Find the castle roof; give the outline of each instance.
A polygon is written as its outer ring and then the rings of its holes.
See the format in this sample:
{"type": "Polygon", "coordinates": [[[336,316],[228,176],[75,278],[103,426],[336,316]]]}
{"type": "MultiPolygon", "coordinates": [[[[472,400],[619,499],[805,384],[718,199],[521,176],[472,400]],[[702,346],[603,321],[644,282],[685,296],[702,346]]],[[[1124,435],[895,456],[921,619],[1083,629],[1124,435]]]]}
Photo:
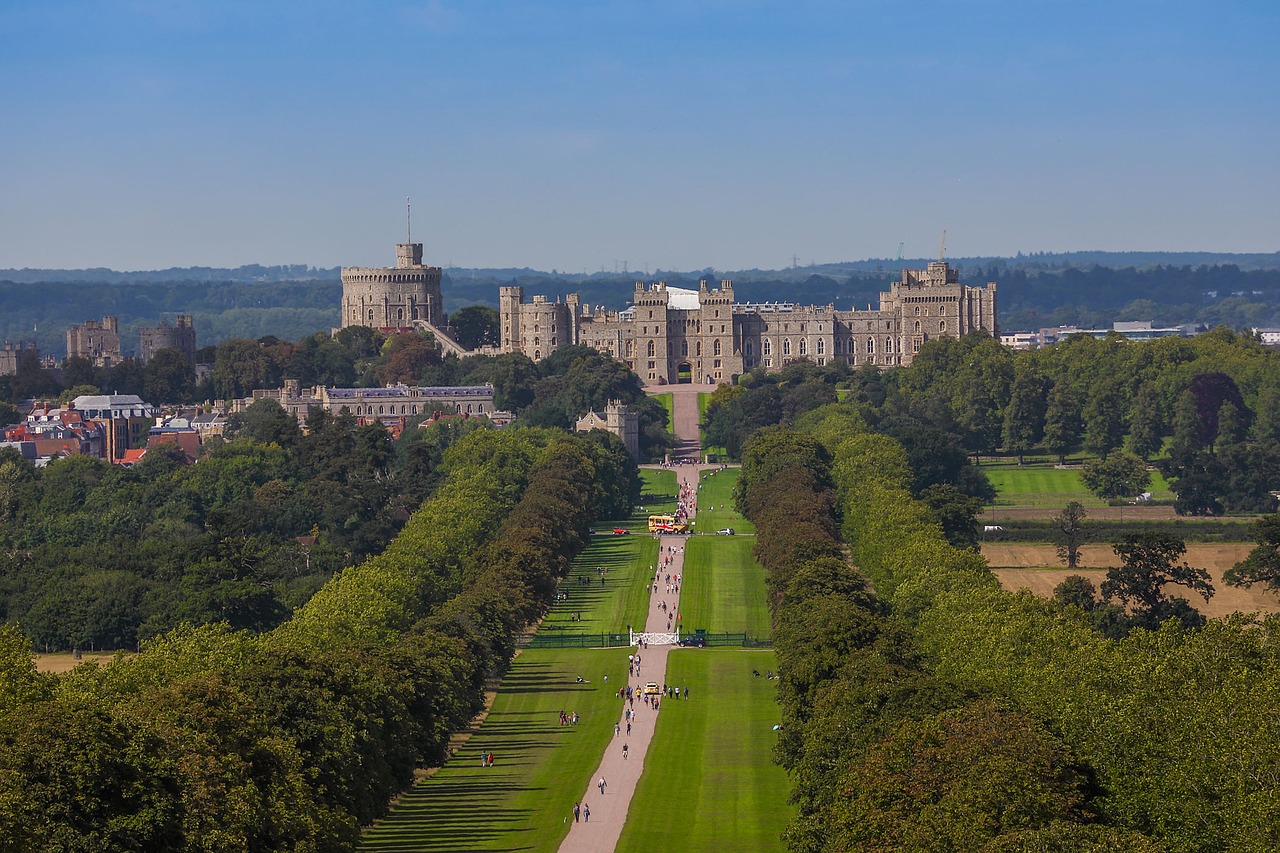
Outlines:
{"type": "Polygon", "coordinates": [[[668,308],[683,310],[696,310],[700,308],[699,291],[685,288],[666,287],[668,298],[668,308]]]}

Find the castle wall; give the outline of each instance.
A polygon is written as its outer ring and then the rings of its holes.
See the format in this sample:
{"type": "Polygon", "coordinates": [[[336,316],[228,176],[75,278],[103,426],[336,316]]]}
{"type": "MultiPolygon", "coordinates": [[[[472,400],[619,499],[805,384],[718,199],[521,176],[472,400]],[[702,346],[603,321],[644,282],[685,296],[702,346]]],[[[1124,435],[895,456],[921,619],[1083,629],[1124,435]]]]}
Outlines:
{"type": "Polygon", "coordinates": [[[162,321],[158,327],[144,327],[139,330],[140,338],[139,357],[145,363],[149,362],[159,350],[168,348],[181,352],[189,365],[195,365],[196,340],[193,322],[191,315],[179,315],[172,326],[162,321]]]}

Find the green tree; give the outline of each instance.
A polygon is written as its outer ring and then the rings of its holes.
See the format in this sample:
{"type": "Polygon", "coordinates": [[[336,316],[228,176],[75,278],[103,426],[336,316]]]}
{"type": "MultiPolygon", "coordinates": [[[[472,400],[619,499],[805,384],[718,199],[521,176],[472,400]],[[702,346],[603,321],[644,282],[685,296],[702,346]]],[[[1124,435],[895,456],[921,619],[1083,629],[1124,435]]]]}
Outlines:
{"type": "Polygon", "coordinates": [[[1215,444],[1215,451],[1219,453],[1242,442],[1247,434],[1247,426],[1245,414],[1232,400],[1225,400],[1218,411],[1218,429],[1215,444]]]}
{"type": "Polygon", "coordinates": [[[182,353],[174,349],[166,348],[156,352],[144,368],[144,398],[155,404],[176,403],[190,401],[196,379],[194,371],[182,353]]]}
{"type": "Polygon", "coordinates": [[[463,308],[449,315],[449,324],[452,328],[459,343],[469,349],[475,349],[487,345],[496,345],[500,343],[500,317],[498,311],[490,307],[482,305],[471,305],[463,308]]]}
{"type": "Polygon", "coordinates": [[[1005,411],[1003,425],[1003,443],[1005,450],[1017,454],[1020,466],[1023,461],[1023,455],[1034,447],[1044,434],[1045,402],[1043,382],[1031,368],[1021,364],[1016,372],[1009,403],[1005,411]]]}
{"type": "Polygon", "coordinates": [[[1044,447],[1059,457],[1059,464],[1065,463],[1065,457],[1078,449],[1083,428],[1078,401],[1070,387],[1064,380],[1058,380],[1053,386],[1048,395],[1044,440],[1044,447]]]}
{"type": "Polygon", "coordinates": [[[1269,384],[1259,392],[1252,430],[1254,440],[1261,445],[1273,447],[1280,447],[1280,388],[1273,384],[1269,384]]]}
{"type": "Polygon", "coordinates": [[[1091,461],[1084,466],[1080,479],[1085,486],[1102,500],[1135,496],[1144,491],[1150,482],[1150,474],[1145,463],[1137,457],[1125,452],[1110,453],[1105,459],[1091,461]]]}
{"type": "Polygon", "coordinates": [[[1203,624],[1203,619],[1181,599],[1169,599],[1163,591],[1167,584],[1180,585],[1199,594],[1207,602],[1215,592],[1207,571],[1178,562],[1186,551],[1185,541],[1162,533],[1126,534],[1122,541],[1113,545],[1113,550],[1123,563],[1119,568],[1110,568],[1100,590],[1107,599],[1116,599],[1132,608],[1136,618],[1149,627],[1154,627],[1167,618],[1175,617],[1192,627],[1203,624]]]}
{"type": "Polygon", "coordinates": [[[1273,590],[1280,590],[1280,513],[1274,513],[1262,517],[1253,523],[1251,530],[1253,537],[1258,544],[1245,559],[1237,563],[1224,573],[1224,580],[1230,585],[1248,588],[1258,582],[1273,590]]]}
{"type": "Polygon", "coordinates": [[[1085,520],[1087,513],[1082,504],[1076,501],[1071,501],[1050,521],[1062,536],[1056,547],[1058,558],[1065,562],[1068,568],[1073,569],[1078,567],[1080,547],[1084,542],[1086,533],[1085,520]]]}
{"type": "Polygon", "coordinates": [[[1107,381],[1094,386],[1090,393],[1082,414],[1085,429],[1084,446],[1086,450],[1104,458],[1113,450],[1122,444],[1125,430],[1124,419],[1125,404],[1120,389],[1114,381],[1107,381]]]}
{"type": "Polygon", "coordinates": [[[263,444],[274,443],[286,448],[294,446],[298,442],[300,435],[297,421],[283,409],[277,401],[268,397],[264,397],[255,401],[242,412],[235,413],[228,418],[225,432],[228,438],[244,436],[263,444]]]}
{"type": "Polygon", "coordinates": [[[1133,400],[1130,410],[1130,424],[1129,441],[1132,452],[1144,460],[1160,451],[1163,441],[1163,420],[1161,416],[1162,406],[1160,395],[1151,383],[1145,383],[1139,389],[1133,400]]]}
{"type": "Polygon", "coordinates": [[[934,484],[925,489],[919,499],[928,506],[940,525],[947,540],[953,547],[977,551],[979,547],[978,517],[982,509],[982,503],[979,499],[969,496],[952,484],[934,484]]]}
{"type": "Polygon", "coordinates": [[[214,384],[218,395],[224,399],[244,397],[256,389],[265,387],[269,369],[269,361],[262,347],[257,341],[242,339],[229,339],[218,344],[213,373],[214,384]]]}

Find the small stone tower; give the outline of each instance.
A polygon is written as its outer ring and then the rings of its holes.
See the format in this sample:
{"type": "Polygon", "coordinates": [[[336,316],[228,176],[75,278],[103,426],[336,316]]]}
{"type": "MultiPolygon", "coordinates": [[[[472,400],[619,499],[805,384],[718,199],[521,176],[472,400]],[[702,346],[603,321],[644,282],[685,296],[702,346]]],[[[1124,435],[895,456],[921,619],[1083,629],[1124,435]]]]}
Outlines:
{"type": "Polygon", "coordinates": [[[605,411],[606,429],[620,438],[627,450],[634,459],[639,459],[639,422],[638,415],[620,401],[614,400],[608,403],[605,411]]]}

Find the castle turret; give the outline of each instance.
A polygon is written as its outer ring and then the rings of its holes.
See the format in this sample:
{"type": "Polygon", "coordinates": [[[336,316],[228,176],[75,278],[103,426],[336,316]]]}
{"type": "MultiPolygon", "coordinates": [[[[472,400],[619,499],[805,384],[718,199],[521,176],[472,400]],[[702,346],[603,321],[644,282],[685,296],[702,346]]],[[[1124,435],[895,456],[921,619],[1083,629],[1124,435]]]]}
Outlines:
{"type": "Polygon", "coordinates": [[[442,268],[422,265],[422,243],[403,243],[396,246],[396,266],[391,268],[343,268],[341,272],[343,294],[341,327],[361,325],[384,330],[406,329],[421,321],[434,326],[445,326],[445,317],[441,292],[442,268]]]}

